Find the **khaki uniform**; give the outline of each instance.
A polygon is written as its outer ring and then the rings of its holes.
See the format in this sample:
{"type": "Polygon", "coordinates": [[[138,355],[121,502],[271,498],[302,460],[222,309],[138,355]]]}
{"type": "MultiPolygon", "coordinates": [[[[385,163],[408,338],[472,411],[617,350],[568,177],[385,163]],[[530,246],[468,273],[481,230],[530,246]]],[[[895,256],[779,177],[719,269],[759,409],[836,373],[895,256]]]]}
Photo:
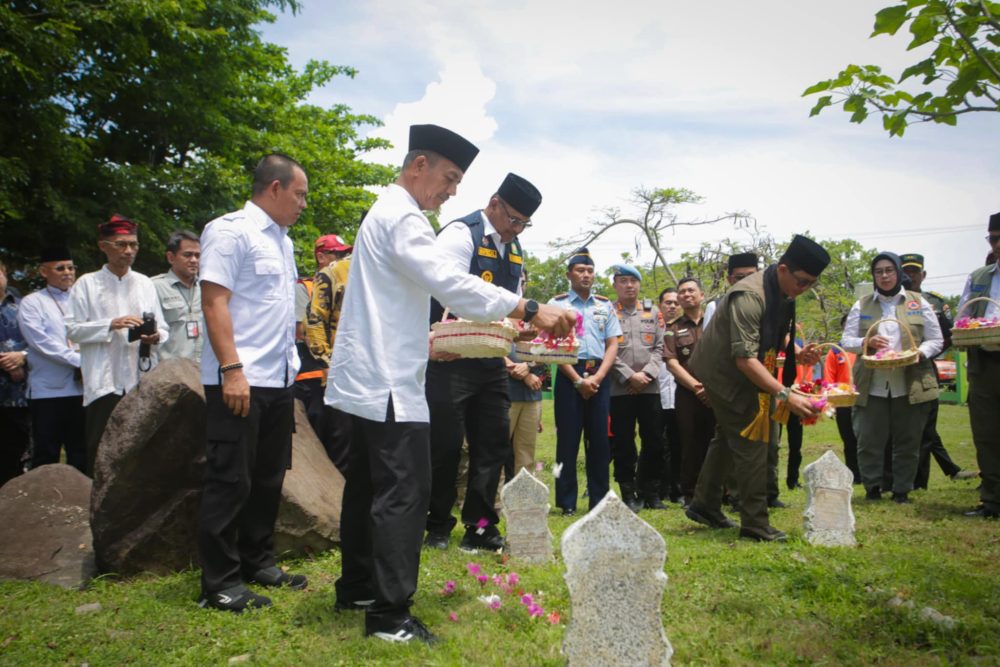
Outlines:
{"type": "MultiPolygon", "coordinates": [[[[757,418],[762,407],[759,389],[736,367],[735,358],[757,358],[765,307],[764,282],[765,272],[759,272],[734,285],[721,300],[710,326],[703,332],[690,362],[690,370],[705,386],[717,420],[716,428],[697,482],[694,504],[713,513],[721,510],[723,486],[731,469],[735,474],[740,500],[741,523],[744,528],[766,531],[769,526],[767,498],[768,474],[768,449],[778,437],[778,426],[770,421],[766,440],[752,440],[740,434],[757,418]]],[[[782,327],[790,323],[793,302],[784,300],[778,305],[777,316],[782,327]]],[[[769,416],[773,409],[773,400],[765,398],[763,408],[769,416]]],[[[765,364],[774,373],[773,355],[769,354],[765,364]]]]}

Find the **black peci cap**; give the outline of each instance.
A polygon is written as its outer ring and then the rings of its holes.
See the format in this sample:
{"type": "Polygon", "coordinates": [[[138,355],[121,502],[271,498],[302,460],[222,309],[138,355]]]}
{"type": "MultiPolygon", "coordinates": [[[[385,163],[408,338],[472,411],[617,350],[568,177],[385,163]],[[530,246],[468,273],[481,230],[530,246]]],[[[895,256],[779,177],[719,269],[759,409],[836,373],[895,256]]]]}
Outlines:
{"type": "Polygon", "coordinates": [[[409,151],[420,150],[432,151],[446,158],[455,164],[461,171],[465,172],[478,154],[479,149],[465,138],[450,130],[433,124],[411,125],[409,136],[409,151]]]}
{"type": "Polygon", "coordinates": [[[543,200],[541,194],[535,186],[525,179],[513,173],[508,173],[497,191],[499,197],[518,212],[529,218],[533,215],[543,200]]]}

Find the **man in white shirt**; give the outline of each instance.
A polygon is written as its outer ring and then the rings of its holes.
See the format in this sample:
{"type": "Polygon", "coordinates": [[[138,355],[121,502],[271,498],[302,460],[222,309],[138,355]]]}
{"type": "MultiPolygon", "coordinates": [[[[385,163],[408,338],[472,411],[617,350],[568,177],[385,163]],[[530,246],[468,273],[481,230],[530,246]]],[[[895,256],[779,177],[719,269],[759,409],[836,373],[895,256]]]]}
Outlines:
{"type": "MultiPolygon", "coordinates": [[[[981,504],[964,515],[992,519],[1000,518],[1000,409],[1000,346],[991,344],[968,347],[968,371],[969,383],[968,404],[971,429],[982,481],[980,491],[981,504]]],[[[1000,263],[994,261],[971,272],[964,288],[957,313],[960,317],[983,318],[1000,318],[1000,306],[993,302],[1000,302],[1000,263]],[[965,308],[965,304],[972,299],[986,297],[994,301],[980,300],[965,308]]],[[[1000,255],[1000,212],[990,215],[987,238],[994,256],[1000,255]]]]}
{"type": "Polygon", "coordinates": [[[870,356],[881,350],[900,352],[909,349],[911,340],[919,346],[919,362],[908,366],[891,368],[868,368],[860,358],[854,366],[853,378],[859,394],[853,413],[853,422],[858,441],[858,462],[868,501],[881,499],[885,451],[887,440],[891,448],[893,478],[892,499],[898,503],[910,503],[908,493],[912,490],[919,460],[922,435],[933,400],[938,397],[938,386],[932,360],[943,348],[943,336],[932,306],[918,293],[902,289],[902,271],[898,255],[882,251],[873,260],[871,266],[875,291],[856,302],[847,316],[841,346],[847,351],[870,356]],[[866,332],[877,323],[876,333],[865,343],[866,332]]]}
{"type": "Polygon", "coordinates": [[[436,125],[418,125],[410,128],[409,150],[396,183],[380,195],[361,225],[357,237],[328,380],[326,403],[354,416],[341,523],[343,566],[341,578],[336,582],[337,609],[366,609],[365,634],[389,641],[435,641],[433,634],[409,612],[418,579],[420,547],[429,504],[431,479],[428,413],[424,384],[428,355],[427,321],[431,295],[467,318],[486,322],[508,316],[521,318],[563,337],[576,322],[570,314],[525,300],[441,261],[433,230],[422,211],[436,209],[452,196],[479,149],[460,136],[436,125]]]}
{"type": "Polygon", "coordinates": [[[169,340],[161,345],[159,351],[159,359],[184,358],[200,363],[203,344],[205,340],[200,288],[197,283],[201,251],[199,236],[190,230],[179,230],[171,233],[166,245],[166,258],[171,268],[165,273],[152,277],[169,331],[169,340]]]}
{"type": "Polygon", "coordinates": [[[99,442],[111,413],[124,394],[136,386],[141,372],[148,372],[156,364],[157,354],[151,347],[168,340],[169,336],[153,283],[147,276],[134,272],[131,268],[139,249],[136,223],[116,213],[107,223],[99,225],[99,245],[108,262],[98,271],[82,275],[71,290],[69,311],[67,315],[67,333],[70,340],[80,346],[81,366],[84,388],[83,403],[86,409],[87,474],[92,475],[99,442]]]}
{"type": "Polygon", "coordinates": [[[83,388],[80,378],[80,354],[76,345],[71,344],[68,338],[65,318],[69,308],[70,290],[76,279],[75,268],[69,250],[53,246],[42,251],[39,272],[46,281],[46,286],[22,299],[18,312],[18,325],[28,346],[28,403],[32,421],[33,448],[31,464],[32,468],[59,462],[61,448],[65,448],[67,463],[84,473],[86,468],[85,413],[82,401],[83,388]]]}
{"type": "MultiPolygon", "coordinates": [[[[430,411],[432,480],[431,497],[425,545],[446,550],[455,520],[451,513],[456,499],[456,482],[463,439],[469,442],[469,466],[466,495],[460,512],[465,529],[459,549],[472,552],[482,549],[495,552],[505,544],[496,526],[499,521],[494,505],[501,470],[510,453],[508,379],[505,358],[432,361],[427,370],[426,394],[430,411]]],[[[509,172],[484,209],[475,211],[446,225],[437,236],[437,247],[444,262],[450,263],[456,271],[466,272],[520,296],[523,270],[523,256],[518,235],[531,225],[530,219],[541,203],[541,194],[529,181],[509,172]]],[[[441,320],[444,308],[434,299],[431,308],[431,324],[441,320]]]]}
{"type": "Polygon", "coordinates": [[[283,572],[275,563],[273,534],[285,471],[290,464],[294,415],[293,381],[300,365],[295,346],[294,289],[297,276],[292,243],[286,232],[305,208],[309,182],[302,166],[287,156],[273,153],[261,159],[255,168],[252,199],[241,209],[211,221],[203,230],[200,280],[205,321],[210,344],[203,348],[201,370],[206,399],[207,422],[206,471],[199,521],[199,551],[202,567],[200,606],[240,613],[249,607],[270,606],[271,600],[250,590],[245,584],[302,589],[308,584],[305,576],[283,572]]]}

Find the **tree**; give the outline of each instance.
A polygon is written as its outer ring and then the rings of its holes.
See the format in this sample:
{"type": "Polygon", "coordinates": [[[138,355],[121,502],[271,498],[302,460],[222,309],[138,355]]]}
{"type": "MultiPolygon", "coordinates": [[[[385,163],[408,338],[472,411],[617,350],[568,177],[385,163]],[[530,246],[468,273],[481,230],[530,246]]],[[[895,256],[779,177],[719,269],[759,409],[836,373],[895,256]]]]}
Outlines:
{"type": "Polygon", "coordinates": [[[666,258],[665,233],[679,227],[708,225],[730,219],[734,224],[747,226],[755,224],[750,215],[743,211],[725,214],[713,218],[686,220],[680,220],[675,209],[680,205],[703,203],[703,198],[686,188],[639,188],[633,189],[631,202],[635,210],[635,217],[623,216],[619,208],[611,207],[602,211],[599,217],[580,233],[570,238],[556,240],[549,245],[563,250],[565,255],[579,247],[588,245],[616,227],[627,225],[636,227],[638,231],[635,238],[636,258],[640,256],[643,248],[647,246],[655,255],[650,270],[655,279],[657,267],[662,267],[674,284],[678,280],[666,258]]]}
{"type": "Polygon", "coordinates": [[[892,136],[902,136],[909,122],[931,122],[955,125],[960,115],[976,112],[1000,112],[1000,26],[1000,3],[983,0],[908,0],[903,4],[893,5],[877,12],[872,37],[883,34],[894,35],[907,23],[912,37],[907,49],[911,50],[927,44],[934,44],[931,55],[909,66],[896,78],[886,74],[876,65],[849,65],[834,78],[818,82],[805,90],[803,96],[830,91],[818,99],[809,115],[816,116],[826,107],[840,105],[851,117],[851,122],[862,123],[872,110],[882,113],[883,127],[892,136]],[[910,77],[922,77],[916,89],[907,90],[900,87],[910,77]]]}
{"type": "Polygon", "coordinates": [[[249,195],[251,171],[258,158],[271,150],[290,154],[303,164],[310,176],[310,206],[291,233],[306,270],[312,261],[311,242],[319,232],[337,231],[351,239],[361,212],[375,197],[364,187],[390,182],[396,172],[388,166],[365,164],[358,157],[388,143],[358,138],[358,127],[379,123],[340,104],[326,109],[303,103],[312,90],[339,77],[354,77],[354,69],[313,61],[297,72],[288,64],[286,50],[263,41],[254,25],[275,20],[268,8],[297,11],[298,0],[233,0],[162,2],[121,0],[87,3],[53,0],[43,3],[16,0],[0,6],[0,23],[6,38],[0,48],[0,165],[6,177],[0,181],[0,227],[7,252],[29,261],[42,245],[61,241],[72,247],[84,269],[99,264],[94,227],[116,211],[140,221],[143,247],[136,265],[139,270],[157,272],[163,268],[162,250],[166,236],[176,227],[199,229],[215,216],[238,207],[249,195]]]}

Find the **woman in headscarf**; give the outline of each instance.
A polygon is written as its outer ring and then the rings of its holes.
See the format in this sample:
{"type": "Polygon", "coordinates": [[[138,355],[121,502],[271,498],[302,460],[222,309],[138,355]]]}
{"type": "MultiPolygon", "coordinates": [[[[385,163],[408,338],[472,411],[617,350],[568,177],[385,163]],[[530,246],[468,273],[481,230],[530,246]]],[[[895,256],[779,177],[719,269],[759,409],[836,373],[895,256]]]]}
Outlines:
{"type": "Polygon", "coordinates": [[[859,394],[853,413],[853,425],[858,443],[858,461],[867,500],[881,500],[885,446],[890,445],[893,475],[892,498],[898,503],[908,503],[919,460],[921,435],[933,400],[939,395],[932,359],[943,348],[943,337],[932,307],[919,293],[905,290],[902,284],[903,274],[898,256],[890,252],[882,252],[873,259],[871,267],[875,290],[854,304],[847,318],[841,344],[846,351],[870,356],[883,349],[902,352],[910,347],[910,337],[901,329],[906,327],[920,350],[917,364],[892,368],[869,368],[860,360],[854,365],[853,378],[859,394]],[[877,331],[868,339],[866,349],[862,350],[866,333],[877,321],[877,331]]]}

